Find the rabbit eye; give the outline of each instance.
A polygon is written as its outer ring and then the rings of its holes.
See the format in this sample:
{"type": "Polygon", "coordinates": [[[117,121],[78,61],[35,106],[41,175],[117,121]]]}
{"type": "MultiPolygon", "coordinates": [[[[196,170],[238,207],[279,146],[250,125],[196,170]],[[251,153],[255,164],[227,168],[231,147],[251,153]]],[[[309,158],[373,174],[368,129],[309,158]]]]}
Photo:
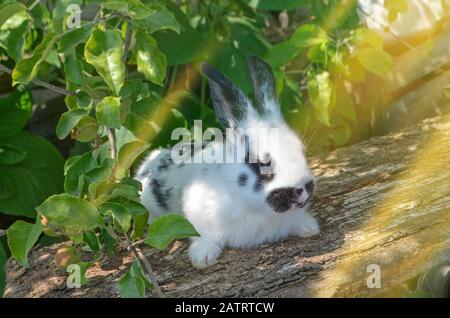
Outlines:
{"type": "Polygon", "coordinates": [[[305,184],[305,187],[308,192],[311,193],[314,191],[315,183],[314,185],[314,180],[311,180],[305,184]]]}

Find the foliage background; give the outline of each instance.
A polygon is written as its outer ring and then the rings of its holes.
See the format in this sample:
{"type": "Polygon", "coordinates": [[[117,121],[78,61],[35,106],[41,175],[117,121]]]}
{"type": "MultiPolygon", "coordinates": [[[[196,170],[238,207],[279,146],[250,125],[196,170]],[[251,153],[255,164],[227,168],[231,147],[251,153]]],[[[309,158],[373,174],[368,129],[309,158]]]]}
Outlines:
{"type": "MultiPolygon", "coordinates": [[[[0,0],[0,60],[4,74],[0,78],[0,228],[8,229],[8,243],[5,236],[0,237],[0,267],[11,253],[26,267],[26,255],[36,242],[41,245],[69,237],[78,247],[100,256],[113,250],[115,244],[126,238],[138,239],[146,236],[148,244],[163,249],[173,238],[197,235],[183,220],[169,220],[154,232],[175,232],[161,242],[146,234],[145,223],[148,212],[139,203],[139,184],[130,177],[133,165],[147,150],[171,144],[170,135],[175,127],[192,128],[194,119],[203,119],[203,129],[220,126],[213,114],[205,80],[199,73],[199,62],[208,61],[228,76],[248,95],[252,95],[245,62],[249,55],[259,55],[273,67],[283,112],[288,122],[303,138],[310,154],[326,151],[362,140],[379,133],[380,120],[386,103],[381,84],[392,63],[392,57],[385,49],[382,37],[365,26],[363,15],[355,0],[258,0],[221,0],[171,1],[141,0],[121,1],[75,0],[20,1],[0,0]],[[44,138],[29,133],[25,128],[33,113],[47,111],[33,101],[43,81],[64,96],[64,110],[55,129],[56,135],[63,143],[53,140],[54,145],[44,138]],[[78,12],[81,16],[80,26],[72,27],[78,12]],[[111,150],[111,137],[116,148],[111,150]]],[[[128,272],[121,285],[124,296],[140,296],[150,287],[147,277],[139,271],[143,264],[138,262],[128,272]]],[[[390,21],[407,9],[407,1],[386,1],[390,21]]],[[[0,295],[4,277],[0,270],[0,295]]]]}

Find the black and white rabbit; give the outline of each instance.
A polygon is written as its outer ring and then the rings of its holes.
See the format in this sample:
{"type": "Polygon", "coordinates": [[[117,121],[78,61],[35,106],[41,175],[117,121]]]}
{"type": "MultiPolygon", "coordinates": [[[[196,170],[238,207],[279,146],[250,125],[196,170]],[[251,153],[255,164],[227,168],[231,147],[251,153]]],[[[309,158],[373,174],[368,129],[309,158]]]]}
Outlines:
{"type": "MultiPolygon", "coordinates": [[[[175,163],[172,158],[170,149],[157,150],[150,153],[138,170],[136,177],[143,185],[141,200],[155,217],[168,212],[182,213],[194,226],[201,236],[193,238],[189,250],[190,259],[195,267],[201,268],[214,264],[225,247],[246,248],[283,239],[290,235],[308,237],[319,233],[318,223],[304,208],[314,192],[314,178],[308,166],[303,145],[296,133],[291,130],[282,117],[275,91],[275,81],[270,67],[258,57],[250,57],[247,62],[254,93],[254,103],[235,85],[226,77],[210,65],[203,64],[202,69],[209,82],[215,112],[224,127],[245,131],[245,138],[238,138],[231,143],[232,147],[244,146],[245,151],[238,153],[236,163],[175,163]],[[278,133],[275,138],[258,133],[274,127],[278,133]]],[[[211,147],[229,152],[231,148],[218,141],[212,141],[211,147]]],[[[194,156],[197,156],[208,149],[203,149],[194,156]]]]}

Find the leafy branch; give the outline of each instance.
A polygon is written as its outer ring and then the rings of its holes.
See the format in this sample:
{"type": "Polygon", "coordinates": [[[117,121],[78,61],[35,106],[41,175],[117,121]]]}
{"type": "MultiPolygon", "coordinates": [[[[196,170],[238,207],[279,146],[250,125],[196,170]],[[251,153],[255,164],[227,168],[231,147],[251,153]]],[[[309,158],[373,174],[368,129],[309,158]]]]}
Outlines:
{"type": "MultiPolygon", "coordinates": [[[[76,92],[68,90],[65,89],[43,81],[36,79],[32,79],[31,82],[37,85],[48,89],[63,95],[69,96],[73,96],[76,95],[76,92]]],[[[13,71],[9,68],[1,64],[0,65],[0,71],[2,71],[6,73],[11,75],[13,71]]]]}

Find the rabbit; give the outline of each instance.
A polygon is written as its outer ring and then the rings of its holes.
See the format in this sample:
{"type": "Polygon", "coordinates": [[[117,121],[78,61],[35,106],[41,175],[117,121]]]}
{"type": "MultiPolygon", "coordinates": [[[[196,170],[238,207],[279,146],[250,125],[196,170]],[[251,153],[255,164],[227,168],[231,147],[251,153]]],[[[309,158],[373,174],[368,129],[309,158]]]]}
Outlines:
{"type": "MultiPolygon", "coordinates": [[[[151,211],[152,218],[168,212],[182,213],[193,225],[201,236],[191,238],[189,249],[189,257],[194,267],[203,268],[215,264],[224,247],[239,248],[251,248],[266,242],[274,242],[290,236],[308,237],[318,234],[320,230],[317,220],[305,210],[314,190],[314,177],[308,166],[304,146],[296,133],[289,128],[282,116],[275,90],[275,80],[269,64],[254,55],[246,59],[254,94],[254,104],[232,81],[208,64],[202,64],[202,70],[208,81],[215,113],[222,125],[229,130],[244,130],[246,134],[234,139],[229,147],[218,141],[212,141],[209,146],[226,153],[239,146],[244,147],[244,151],[236,155],[236,163],[174,163],[171,149],[154,150],[144,160],[137,171],[136,177],[143,185],[141,197],[142,204],[151,211]],[[269,138],[258,133],[260,127],[265,128],[277,128],[278,138],[269,138]]],[[[205,148],[194,154],[194,158],[209,149],[205,148]]]]}

